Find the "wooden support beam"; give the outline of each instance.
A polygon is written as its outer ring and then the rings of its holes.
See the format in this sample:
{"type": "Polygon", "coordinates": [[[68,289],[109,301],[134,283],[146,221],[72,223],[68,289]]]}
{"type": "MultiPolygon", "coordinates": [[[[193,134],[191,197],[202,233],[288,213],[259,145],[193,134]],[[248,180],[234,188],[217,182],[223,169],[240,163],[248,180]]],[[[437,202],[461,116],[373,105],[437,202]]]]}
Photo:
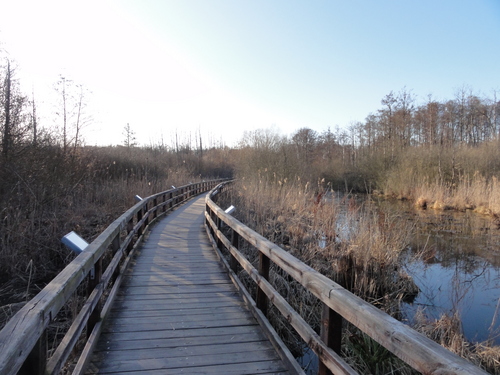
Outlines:
{"type": "Polygon", "coordinates": [[[37,341],[18,373],[18,375],[44,375],[46,367],[47,361],[47,332],[45,329],[42,334],[37,341]]]}
{"type": "MultiPolygon", "coordinates": [[[[269,280],[270,263],[270,259],[266,255],[259,251],[259,267],[258,272],[265,280],[269,280]]],[[[264,291],[259,287],[257,288],[256,303],[257,307],[263,312],[264,316],[267,316],[268,306],[268,298],[264,291]]]]}
{"type": "MultiPolygon", "coordinates": [[[[233,254],[234,253],[230,253],[230,257],[229,264],[232,271],[236,274],[238,274],[239,268],[238,270],[239,263],[233,254]]],[[[240,237],[238,233],[233,228],[232,233],[231,244],[235,249],[239,249],[239,239],[240,237]]]]}
{"type": "MultiPolygon", "coordinates": [[[[323,342],[329,347],[334,350],[337,354],[341,355],[342,327],[342,316],[337,313],[327,306],[328,305],[323,304],[321,323],[321,329],[320,336],[323,342]]],[[[319,375],[332,375],[332,372],[328,369],[324,363],[320,361],[319,366],[319,375]]]]}
{"type": "MultiPolygon", "coordinates": [[[[102,274],[102,256],[95,264],[94,271],[89,274],[88,288],[88,292],[87,296],[91,295],[95,287],[101,282],[102,274]]],[[[94,327],[100,319],[101,308],[101,304],[97,302],[97,304],[91,313],[88,320],[87,325],[87,337],[89,337],[94,327]]]]}

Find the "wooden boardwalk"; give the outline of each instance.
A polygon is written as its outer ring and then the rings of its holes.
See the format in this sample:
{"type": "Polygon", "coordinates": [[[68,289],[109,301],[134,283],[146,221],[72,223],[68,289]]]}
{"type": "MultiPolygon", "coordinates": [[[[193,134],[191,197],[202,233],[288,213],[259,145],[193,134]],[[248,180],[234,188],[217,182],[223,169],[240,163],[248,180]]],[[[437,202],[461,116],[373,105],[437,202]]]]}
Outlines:
{"type": "Polygon", "coordinates": [[[190,201],[173,212],[154,226],[147,240],[134,260],[104,328],[87,373],[92,374],[255,374],[288,374],[286,367],[252,315],[247,309],[216,255],[203,228],[204,195],[190,201]]]}

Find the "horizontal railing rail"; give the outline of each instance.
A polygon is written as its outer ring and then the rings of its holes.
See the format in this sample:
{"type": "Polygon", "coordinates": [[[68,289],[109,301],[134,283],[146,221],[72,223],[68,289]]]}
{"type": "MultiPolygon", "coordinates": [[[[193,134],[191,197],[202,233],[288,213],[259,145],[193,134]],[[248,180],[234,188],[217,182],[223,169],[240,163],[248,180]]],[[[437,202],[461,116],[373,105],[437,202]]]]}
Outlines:
{"type": "Polygon", "coordinates": [[[84,371],[101,330],[102,324],[116,295],[124,273],[135,250],[141,242],[150,224],[189,198],[210,190],[224,180],[211,180],[187,185],[169,190],[144,198],[124,213],[110,225],[69,264],[41,291],[16,314],[9,321],[0,332],[0,374],[58,374],[67,361],[86,327],[86,343],[72,374],[79,374],[84,371]],[[60,343],[47,360],[47,328],[78,288],[87,279],[88,291],[86,301],[60,343]],[[111,259],[103,270],[103,258],[107,254],[111,259]]]}
{"type": "Polygon", "coordinates": [[[206,198],[206,228],[214,246],[222,258],[221,250],[229,251],[229,261],[224,261],[232,278],[246,296],[250,296],[237,276],[238,266],[242,267],[257,286],[255,298],[248,303],[260,319],[266,319],[268,307],[271,302],[318,357],[320,365],[319,374],[357,374],[340,356],[342,329],[342,320],[345,319],[416,370],[424,374],[458,374],[462,375],[487,374],[484,371],[368,303],[318,272],[240,222],[220,208],[213,200],[228,187],[227,183],[221,183],[206,198]],[[268,281],[271,262],[278,266],[322,302],[323,308],[321,323],[321,334],[317,334],[268,281]],[[258,270],[239,250],[241,241],[245,241],[257,249],[259,257],[258,270]],[[230,240],[223,232],[230,233],[230,240]]]}

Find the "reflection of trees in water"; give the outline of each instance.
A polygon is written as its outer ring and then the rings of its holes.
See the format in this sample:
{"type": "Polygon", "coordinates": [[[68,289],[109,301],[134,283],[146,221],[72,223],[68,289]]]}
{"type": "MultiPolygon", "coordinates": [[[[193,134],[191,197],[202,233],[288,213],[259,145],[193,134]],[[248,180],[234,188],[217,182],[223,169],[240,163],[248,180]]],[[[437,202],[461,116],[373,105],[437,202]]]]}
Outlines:
{"type": "MultiPolygon", "coordinates": [[[[492,266],[489,260],[476,255],[472,252],[466,251],[460,246],[455,246],[454,240],[449,246],[432,246],[433,257],[431,261],[423,262],[409,267],[410,272],[420,289],[420,293],[415,302],[416,306],[424,309],[425,313],[429,318],[438,319],[444,314],[462,318],[461,331],[471,340],[475,339],[477,333],[479,339],[493,338],[492,334],[499,328],[494,321],[496,315],[495,308],[498,294],[499,272],[497,267],[492,266]],[[483,319],[488,320],[481,323],[473,319],[483,319]],[[481,309],[481,317],[477,316],[477,309],[481,309]],[[486,332],[491,325],[490,332],[486,332]]],[[[423,254],[429,254],[429,249],[423,254]]]]}
{"type": "Polygon", "coordinates": [[[417,214],[413,215],[417,227],[416,236],[412,241],[411,248],[415,251],[422,252],[422,259],[428,263],[440,262],[444,267],[454,265],[458,261],[464,272],[474,272],[475,268],[483,266],[481,261],[485,260],[493,267],[500,267],[500,231],[490,219],[471,212],[445,213],[441,212],[416,210],[417,214]]]}
{"type": "Polygon", "coordinates": [[[497,319],[500,293],[500,231],[492,219],[472,212],[462,212],[423,210],[417,210],[407,203],[395,201],[382,201],[378,203],[386,210],[391,209],[410,220],[414,220],[416,234],[408,248],[408,256],[405,260],[407,270],[421,290],[413,304],[408,304],[403,307],[409,321],[414,322],[415,314],[423,314],[431,321],[440,319],[443,315],[460,319],[459,329],[471,340],[493,339],[499,344],[500,316],[497,319]]]}

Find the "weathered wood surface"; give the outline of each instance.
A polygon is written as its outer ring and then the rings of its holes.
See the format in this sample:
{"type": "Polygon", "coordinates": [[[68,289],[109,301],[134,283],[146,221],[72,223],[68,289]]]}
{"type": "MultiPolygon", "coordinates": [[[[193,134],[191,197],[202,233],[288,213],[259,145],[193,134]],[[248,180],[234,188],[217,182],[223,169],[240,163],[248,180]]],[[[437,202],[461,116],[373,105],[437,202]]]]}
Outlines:
{"type": "Polygon", "coordinates": [[[287,368],[261,330],[255,319],[247,309],[212,248],[203,230],[204,196],[194,200],[179,208],[155,226],[135,259],[118,295],[109,317],[104,323],[103,330],[90,364],[87,374],[116,374],[127,373],[162,374],[174,373],[199,374],[288,374],[287,368]]]}

